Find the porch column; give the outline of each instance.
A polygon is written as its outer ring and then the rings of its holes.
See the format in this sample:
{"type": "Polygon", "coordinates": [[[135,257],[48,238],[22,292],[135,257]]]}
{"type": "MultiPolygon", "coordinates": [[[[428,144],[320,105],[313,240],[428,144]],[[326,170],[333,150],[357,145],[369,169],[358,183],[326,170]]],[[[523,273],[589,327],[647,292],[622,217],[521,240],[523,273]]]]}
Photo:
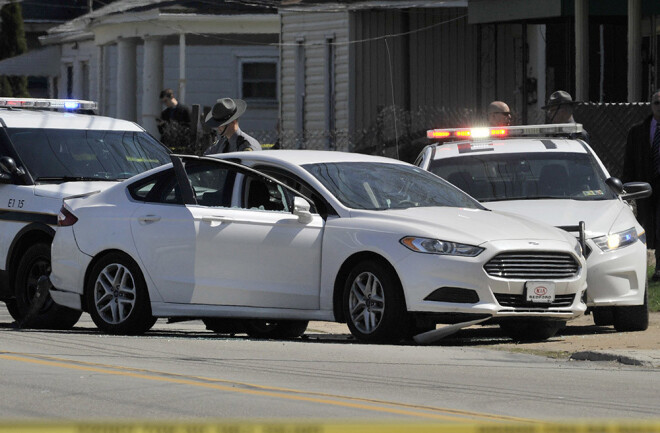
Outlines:
{"type": "Polygon", "coordinates": [[[184,33],[179,35],[179,85],[177,98],[180,103],[185,103],[186,83],[186,37],[184,33]]]}
{"type": "Polygon", "coordinates": [[[580,101],[589,101],[589,4],[588,0],[575,0],[575,33],[576,55],[575,61],[576,69],[576,91],[575,100],[580,101]]]}
{"type": "Polygon", "coordinates": [[[105,114],[105,63],[104,46],[99,44],[96,48],[96,53],[95,53],[97,61],[96,78],[96,85],[94,89],[94,95],[92,96],[92,100],[96,100],[98,105],[97,114],[105,114]]]}
{"type": "Polygon", "coordinates": [[[156,120],[160,115],[162,109],[159,94],[163,87],[163,41],[161,37],[148,36],[144,38],[144,56],[142,92],[142,103],[141,124],[148,132],[157,137],[159,136],[156,120]]]}
{"type": "Polygon", "coordinates": [[[83,99],[83,71],[82,62],[78,59],[74,59],[72,64],[73,70],[73,78],[72,95],[74,99],[83,99]]]}
{"type": "Polygon", "coordinates": [[[117,117],[123,119],[133,121],[137,121],[136,105],[137,101],[136,90],[137,71],[136,70],[136,43],[135,39],[129,38],[120,38],[117,44],[118,48],[117,65],[117,117]]]}
{"type": "Polygon", "coordinates": [[[628,84],[628,102],[637,102],[641,101],[641,11],[641,0],[628,0],[628,84]]]}

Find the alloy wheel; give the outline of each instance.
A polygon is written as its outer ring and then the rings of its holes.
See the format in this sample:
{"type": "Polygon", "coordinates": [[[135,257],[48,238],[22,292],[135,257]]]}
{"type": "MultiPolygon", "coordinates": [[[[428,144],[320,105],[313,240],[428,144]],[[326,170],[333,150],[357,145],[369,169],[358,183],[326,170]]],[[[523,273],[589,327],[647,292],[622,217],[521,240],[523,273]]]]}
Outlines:
{"type": "Polygon", "coordinates": [[[119,324],[125,321],[134,309],[137,291],[135,282],[132,274],[124,265],[113,263],[106,266],[99,274],[94,285],[94,303],[98,313],[104,321],[110,324],[119,324]]]}
{"type": "Polygon", "coordinates": [[[354,280],[351,286],[348,301],[351,320],[355,327],[361,332],[365,334],[371,334],[378,327],[381,322],[385,308],[385,299],[383,286],[378,278],[372,272],[361,272],[354,280]]]}

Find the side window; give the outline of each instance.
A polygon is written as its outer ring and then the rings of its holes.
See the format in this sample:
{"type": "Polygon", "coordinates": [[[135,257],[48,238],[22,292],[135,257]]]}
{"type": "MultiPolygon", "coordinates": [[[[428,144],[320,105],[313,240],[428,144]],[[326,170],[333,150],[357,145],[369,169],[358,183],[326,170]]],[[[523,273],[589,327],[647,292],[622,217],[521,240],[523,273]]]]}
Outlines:
{"type": "Polygon", "coordinates": [[[288,186],[308,197],[312,199],[313,201],[310,211],[311,213],[323,215],[327,215],[328,213],[326,209],[327,207],[324,200],[315,193],[314,190],[301,180],[296,177],[284,173],[279,170],[275,170],[262,167],[259,167],[259,170],[273,177],[288,186]]]}
{"type": "Polygon", "coordinates": [[[245,179],[244,188],[243,207],[247,209],[253,209],[271,211],[291,212],[290,205],[292,201],[291,194],[284,188],[280,185],[263,177],[246,174],[245,179]]]}
{"type": "Polygon", "coordinates": [[[136,200],[151,203],[159,203],[183,205],[183,201],[180,193],[175,174],[173,169],[169,169],[157,174],[141,180],[129,186],[128,191],[132,198],[136,200]]]}
{"type": "Polygon", "coordinates": [[[231,207],[232,191],[236,175],[236,169],[218,164],[206,162],[191,162],[186,164],[186,171],[198,204],[202,206],[221,207],[231,207]]]}

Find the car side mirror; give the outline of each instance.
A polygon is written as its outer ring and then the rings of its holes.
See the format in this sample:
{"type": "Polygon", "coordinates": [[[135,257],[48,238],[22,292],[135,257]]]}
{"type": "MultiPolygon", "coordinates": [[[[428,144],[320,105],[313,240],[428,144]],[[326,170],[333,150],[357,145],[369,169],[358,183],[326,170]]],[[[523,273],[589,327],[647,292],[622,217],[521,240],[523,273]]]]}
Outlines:
{"type": "Polygon", "coordinates": [[[309,202],[303,198],[295,195],[293,206],[293,214],[298,216],[298,222],[305,224],[309,223],[314,219],[310,211],[311,206],[309,202]]]}
{"type": "Polygon", "coordinates": [[[645,182],[628,182],[623,185],[624,192],[620,195],[623,200],[630,200],[646,198],[652,196],[652,188],[650,184],[645,182]]]}
{"type": "Polygon", "coordinates": [[[26,173],[20,168],[18,168],[13,158],[6,156],[0,158],[0,171],[2,175],[2,179],[8,180],[11,179],[11,176],[20,176],[26,173]]]}
{"type": "Polygon", "coordinates": [[[606,184],[618,195],[623,194],[624,192],[624,187],[622,182],[619,178],[613,177],[609,177],[611,178],[606,179],[606,184]]]}

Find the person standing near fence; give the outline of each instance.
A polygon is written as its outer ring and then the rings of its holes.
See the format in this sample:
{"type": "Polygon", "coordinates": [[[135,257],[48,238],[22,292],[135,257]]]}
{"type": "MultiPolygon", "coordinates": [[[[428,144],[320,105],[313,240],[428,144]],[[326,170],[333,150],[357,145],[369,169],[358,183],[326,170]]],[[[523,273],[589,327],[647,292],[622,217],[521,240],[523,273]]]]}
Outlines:
{"type": "Polygon", "coordinates": [[[651,106],[652,114],[642,122],[633,126],[628,132],[624,158],[624,164],[622,178],[623,182],[639,181],[651,183],[653,192],[651,197],[637,200],[637,219],[646,231],[647,248],[655,250],[656,265],[655,272],[651,277],[652,281],[660,281],[660,230],[658,226],[660,221],[660,94],[660,88],[651,96],[651,106]]]}
{"type": "MultiPolygon", "coordinates": [[[[574,107],[577,103],[567,91],[559,90],[551,94],[546,105],[541,108],[546,111],[546,124],[554,124],[577,123],[573,117],[574,107]]],[[[588,132],[584,130],[580,133],[572,134],[571,138],[581,139],[588,143],[589,143],[590,139],[588,132]]]]}
{"type": "Polygon", "coordinates": [[[510,126],[512,119],[512,114],[507,104],[501,101],[494,101],[489,104],[487,111],[487,117],[489,126],[510,126]]]}
{"type": "Polygon", "coordinates": [[[218,100],[205,119],[205,124],[210,127],[216,129],[219,135],[217,140],[204,152],[204,155],[241,151],[251,151],[262,150],[260,143],[254,138],[242,131],[239,126],[238,119],[245,111],[247,107],[246,102],[240,99],[223,98],[218,100]]]}

